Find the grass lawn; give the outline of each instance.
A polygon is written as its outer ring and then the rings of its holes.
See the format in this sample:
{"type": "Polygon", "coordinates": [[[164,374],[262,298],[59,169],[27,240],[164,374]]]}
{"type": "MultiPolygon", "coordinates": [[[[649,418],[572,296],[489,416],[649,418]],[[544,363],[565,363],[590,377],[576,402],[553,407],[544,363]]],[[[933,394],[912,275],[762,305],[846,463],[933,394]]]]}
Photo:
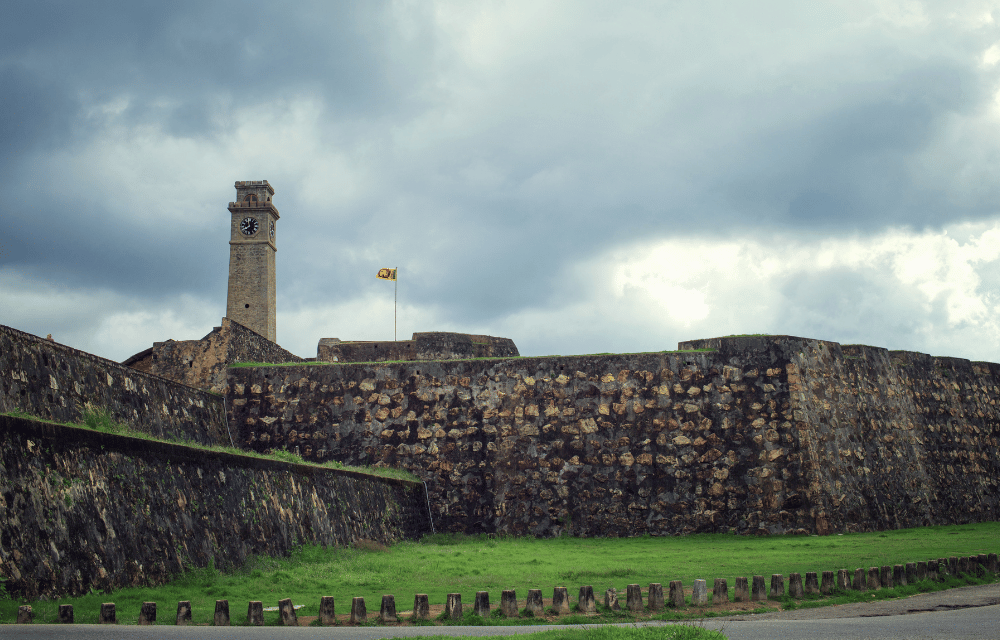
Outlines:
{"type": "MultiPolygon", "coordinates": [[[[460,592],[466,611],[471,611],[476,591],[489,591],[492,607],[498,608],[502,589],[516,589],[521,608],[529,589],[541,589],[545,598],[551,598],[554,586],[566,586],[573,603],[581,585],[592,585],[599,605],[607,588],[618,588],[623,607],[626,584],[662,583],[666,594],[669,581],[681,579],[688,590],[695,579],[706,579],[710,593],[714,578],[727,578],[731,600],[736,577],[762,575],[800,573],[888,565],[1000,551],[1000,522],[821,537],[809,536],[774,536],[754,537],[714,534],[669,537],[544,539],[469,537],[441,534],[387,548],[365,542],[350,548],[302,547],[289,558],[255,557],[236,573],[221,573],[211,568],[188,571],[170,583],[156,588],[134,588],[45,602],[31,602],[38,622],[55,622],[59,603],[73,603],[77,622],[95,622],[102,602],[116,602],[120,623],[135,623],[142,601],[157,601],[159,623],[173,624],[178,600],[191,600],[195,624],[211,621],[216,599],[229,599],[233,623],[243,621],[248,600],[261,600],[266,608],[286,597],[303,606],[299,616],[316,616],[321,596],[335,596],[338,614],[349,613],[351,597],[364,596],[370,617],[377,616],[382,594],[394,594],[399,612],[410,610],[415,593],[427,593],[432,605],[443,605],[448,593],[460,592]]],[[[13,622],[20,602],[0,599],[0,622],[13,622]]],[[[915,587],[879,591],[875,597],[910,594],[915,587]]],[[[873,594],[839,594],[840,601],[871,598],[873,594]]],[[[624,614],[606,612],[607,621],[621,621],[624,614]]],[[[277,623],[277,612],[265,613],[268,623],[277,623]]],[[[677,610],[668,610],[666,617],[677,617],[677,610]]],[[[804,606],[821,602],[812,597],[804,606]]],[[[951,586],[967,583],[955,580],[951,586]]]]}

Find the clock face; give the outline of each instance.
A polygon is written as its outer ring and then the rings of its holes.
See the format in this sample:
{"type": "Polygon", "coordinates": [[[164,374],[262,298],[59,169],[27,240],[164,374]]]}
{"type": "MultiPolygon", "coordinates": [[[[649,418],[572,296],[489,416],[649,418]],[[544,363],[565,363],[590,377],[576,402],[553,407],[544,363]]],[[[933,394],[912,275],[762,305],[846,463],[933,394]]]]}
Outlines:
{"type": "Polygon", "coordinates": [[[275,236],[275,225],[273,221],[271,221],[270,224],[270,236],[273,240],[275,236]]]}
{"type": "Polygon", "coordinates": [[[243,234],[247,236],[253,236],[258,230],[259,226],[257,220],[251,217],[248,217],[243,219],[240,225],[240,229],[243,234]]]}

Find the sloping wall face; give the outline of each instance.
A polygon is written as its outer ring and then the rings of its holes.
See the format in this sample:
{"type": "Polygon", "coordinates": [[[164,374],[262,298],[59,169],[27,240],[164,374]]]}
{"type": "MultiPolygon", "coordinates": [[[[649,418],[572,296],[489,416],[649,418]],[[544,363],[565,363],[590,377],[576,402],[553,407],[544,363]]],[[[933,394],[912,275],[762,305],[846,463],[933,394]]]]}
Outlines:
{"type": "Polygon", "coordinates": [[[184,568],[207,566],[211,560],[221,568],[241,564],[249,554],[285,555],[297,543],[348,544],[360,538],[388,543],[429,532],[423,487],[415,483],[204,451],[0,415],[0,572],[11,595],[28,598],[83,594],[90,590],[161,584],[184,568]]]}
{"type": "Polygon", "coordinates": [[[223,398],[44,339],[0,325],[0,411],[8,412],[17,409],[42,418],[63,422],[80,422],[85,403],[108,409],[114,420],[155,436],[176,439],[189,439],[202,444],[229,444],[223,398]]]}

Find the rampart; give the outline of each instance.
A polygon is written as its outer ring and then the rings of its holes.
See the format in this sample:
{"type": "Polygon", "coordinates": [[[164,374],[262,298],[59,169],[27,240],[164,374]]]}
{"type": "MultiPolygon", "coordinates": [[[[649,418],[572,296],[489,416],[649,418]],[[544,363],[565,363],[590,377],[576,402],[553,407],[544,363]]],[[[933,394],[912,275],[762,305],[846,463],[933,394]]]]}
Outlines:
{"type": "Polygon", "coordinates": [[[405,467],[427,481],[438,530],[546,535],[663,535],[702,531],[830,533],[1000,519],[995,450],[1000,430],[996,405],[998,366],[785,336],[771,336],[682,342],[681,349],[711,348],[715,351],[594,356],[230,369],[231,424],[246,447],[298,449],[306,458],[405,467]]]}
{"type": "Polygon", "coordinates": [[[18,409],[32,415],[61,422],[80,422],[85,404],[107,409],[113,419],[137,430],[168,439],[189,439],[202,444],[230,444],[223,397],[202,391],[8,327],[0,325],[0,411],[7,412],[18,409]]]}
{"type": "Polygon", "coordinates": [[[250,554],[283,555],[298,543],[347,544],[362,538],[386,543],[430,531],[422,484],[349,472],[201,450],[0,415],[0,573],[10,594],[26,598],[84,594],[91,589],[109,589],[162,583],[184,568],[207,566],[211,561],[220,568],[238,566],[250,554]]]}
{"type": "Polygon", "coordinates": [[[317,349],[317,360],[321,362],[360,362],[445,360],[458,359],[504,357],[517,357],[519,353],[513,341],[507,338],[446,332],[422,332],[413,334],[411,340],[395,341],[344,341],[334,338],[320,339],[317,349]]]}

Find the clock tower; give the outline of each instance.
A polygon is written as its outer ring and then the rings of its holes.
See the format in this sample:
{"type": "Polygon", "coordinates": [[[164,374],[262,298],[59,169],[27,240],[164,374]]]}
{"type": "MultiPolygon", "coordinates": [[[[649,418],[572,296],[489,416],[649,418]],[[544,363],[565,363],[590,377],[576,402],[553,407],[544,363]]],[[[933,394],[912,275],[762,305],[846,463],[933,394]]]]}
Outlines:
{"type": "Polygon", "coordinates": [[[276,343],[276,295],[275,264],[276,244],[275,225],[280,215],[272,203],[273,189],[266,180],[256,181],[236,181],[237,198],[235,202],[230,202],[228,207],[231,217],[230,259],[226,316],[276,343]]]}

